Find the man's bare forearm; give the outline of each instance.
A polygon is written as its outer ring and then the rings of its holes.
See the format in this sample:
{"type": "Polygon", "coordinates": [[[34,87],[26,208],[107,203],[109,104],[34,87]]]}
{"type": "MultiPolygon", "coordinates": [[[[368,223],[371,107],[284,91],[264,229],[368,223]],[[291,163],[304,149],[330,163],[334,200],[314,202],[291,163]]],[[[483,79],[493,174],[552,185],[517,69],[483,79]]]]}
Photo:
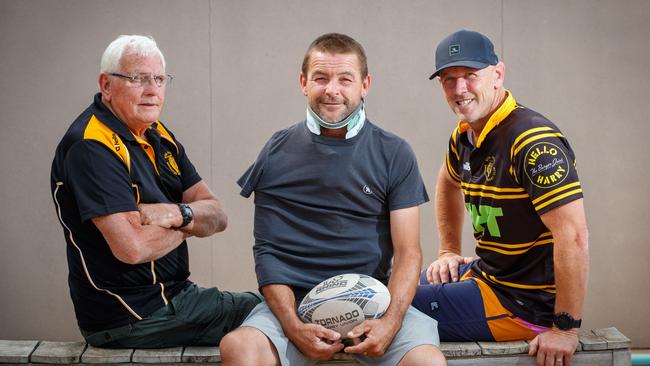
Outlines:
{"type": "Polygon", "coordinates": [[[206,237],[225,230],[227,226],[227,216],[221,207],[220,202],[216,199],[209,199],[207,200],[202,200],[189,203],[194,215],[192,222],[181,230],[192,236],[201,237],[206,237]]]}
{"type": "Polygon", "coordinates": [[[393,319],[400,324],[414,296],[419,280],[422,260],[422,256],[420,244],[419,207],[413,207],[405,209],[397,210],[391,212],[391,235],[393,239],[394,256],[393,259],[393,269],[388,285],[389,290],[391,294],[391,303],[384,316],[389,319],[393,319]]]}
{"type": "Polygon", "coordinates": [[[184,241],[187,235],[179,230],[165,228],[155,225],[142,225],[139,212],[135,211],[124,212],[93,218],[92,221],[102,234],[107,242],[114,256],[121,261],[130,264],[137,264],[160,258],[173,250],[184,241]]]}
{"type": "Polygon", "coordinates": [[[422,256],[420,251],[413,251],[394,256],[393,269],[388,285],[388,288],[391,295],[391,303],[384,316],[393,319],[400,324],[415,294],[419,278],[422,256]]]}
{"type": "Polygon", "coordinates": [[[462,228],[464,216],[464,202],[461,189],[457,182],[453,181],[449,175],[444,164],[440,169],[437,183],[435,199],[436,205],[436,217],[439,235],[439,256],[450,254],[461,255],[461,250],[462,228]]]}

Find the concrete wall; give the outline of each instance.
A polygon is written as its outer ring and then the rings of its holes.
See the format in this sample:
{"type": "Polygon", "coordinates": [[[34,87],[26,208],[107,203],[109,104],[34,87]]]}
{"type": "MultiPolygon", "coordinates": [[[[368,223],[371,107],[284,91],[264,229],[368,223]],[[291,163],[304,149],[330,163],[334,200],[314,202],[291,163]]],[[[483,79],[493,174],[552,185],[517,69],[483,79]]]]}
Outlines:
{"type": "MultiPolygon", "coordinates": [[[[504,0],[478,1],[185,1],[122,1],[0,0],[0,175],[2,212],[0,223],[0,339],[80,340],[68,294],[65,244],[49,192],[49,170],[55,146],[70,122],[89,104],[97,86],[99,60],[104,47],[119,34],[152,34],[166,54],[169,72],[175,75],[162,118],[185,144],[191,158],[211,188],[220,196],[231,219],[228,230],[209,239],[190,239],[192,279],[202,285],[237,290],[256,288],[251,255],[252,231],[252,201],[240,197],[235,181],[252,161],[271,133],[303,118],[305,101],[298,88],[299,65],[306,47],[319,34],[334,31],[350,34],[366,46],[373,83],[367,101],[368,116],[380,125],[406,138],[413,145],[430,194],[435,191],[435,176],[446,149],[446,142],[455,122],[438,85],[426,80],[434,66],[434,47],[441,38],[460,28],[476,29],[490,36],[507,67],[506,83],[520,102],[546,115],[563,129],[577,154],[591,235],[591,274],[583,325],[587,328],[615,326],[633,339],[634,347],[650,346],[648,298],[650,245],[647,237],[649,162],[647,109],[650,92],[650,47],[650,1],[526,1],[504,0]]],[[[438,247],[432,202],[422,207],[422,242],[427,263],[433,259],[438,247]]],[[[467,226],[464,245],[466,254],[472,254],[473,242],[467,226]]]]}

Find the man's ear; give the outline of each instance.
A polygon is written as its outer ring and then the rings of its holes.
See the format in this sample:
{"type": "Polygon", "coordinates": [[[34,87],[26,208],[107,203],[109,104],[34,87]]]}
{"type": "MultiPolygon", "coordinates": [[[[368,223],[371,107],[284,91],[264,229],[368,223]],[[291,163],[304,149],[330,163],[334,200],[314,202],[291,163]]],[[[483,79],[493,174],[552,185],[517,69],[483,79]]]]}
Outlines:
{"type": "Polygon", "coordinates": [[[307,79],[305,75],[301,72],[299,77],[299,81],[302,92],[306,97],[307,94],[307,79]]]}
{"type": "Polygon", "coordinates": [[[369,73],[364,79],[362,82],[362,96],[364,99],[367,95],[371,84],[371,77],[369,73]]]}
{"type": "Polygon", "coordinates": [[[98,81],[99,85],[100,91],[104,100],[109,101],[110,101],[111,91],[111,83],[109,77],[104,73],[100,73],[98,81]]]}
{"type": "Polygon", "coordinates": [[[505,64],[502,62],[498,62],[495,66],[495,72],[497,76],[495,80],[495,89],[499,89],[503,87],[505,75],[505,64]]]}

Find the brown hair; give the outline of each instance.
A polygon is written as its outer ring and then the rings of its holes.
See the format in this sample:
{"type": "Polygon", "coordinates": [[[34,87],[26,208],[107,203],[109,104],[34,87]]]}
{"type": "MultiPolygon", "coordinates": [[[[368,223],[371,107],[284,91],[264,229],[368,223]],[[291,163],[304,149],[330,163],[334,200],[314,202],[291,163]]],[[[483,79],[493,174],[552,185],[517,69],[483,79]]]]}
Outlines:
{"type": "Polygon", "coordinates": [[[311,43],[305,54],[302,65],[302,72],[306,77],[310,57],[312,52],[316,51],[333,54],[347,54],[351,53],[356,54],[359,60],[361,76],[364,78],[368,75],[367,61],[365,52],[362,46],[354,39],[346,35],[338,33],[328,33],[320,36],[311,43]]]}

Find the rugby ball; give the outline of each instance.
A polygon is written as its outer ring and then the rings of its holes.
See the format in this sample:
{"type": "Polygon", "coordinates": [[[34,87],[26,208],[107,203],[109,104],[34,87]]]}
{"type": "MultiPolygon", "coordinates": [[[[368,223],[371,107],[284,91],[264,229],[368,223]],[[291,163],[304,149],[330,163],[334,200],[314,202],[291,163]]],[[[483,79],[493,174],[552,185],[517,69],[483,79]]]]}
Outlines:
{"type": "Polygon", "coordinates": [[[303,322],[319,324],[340,333],[343,339],[352,328],[366,320],[380,318],[389,306],[391,298],[388,290],[384,284],[370,276],[359,274],[341,274],[327,279],[317,285],[304,297],[298,308],[298,314],[303,322]]]}

